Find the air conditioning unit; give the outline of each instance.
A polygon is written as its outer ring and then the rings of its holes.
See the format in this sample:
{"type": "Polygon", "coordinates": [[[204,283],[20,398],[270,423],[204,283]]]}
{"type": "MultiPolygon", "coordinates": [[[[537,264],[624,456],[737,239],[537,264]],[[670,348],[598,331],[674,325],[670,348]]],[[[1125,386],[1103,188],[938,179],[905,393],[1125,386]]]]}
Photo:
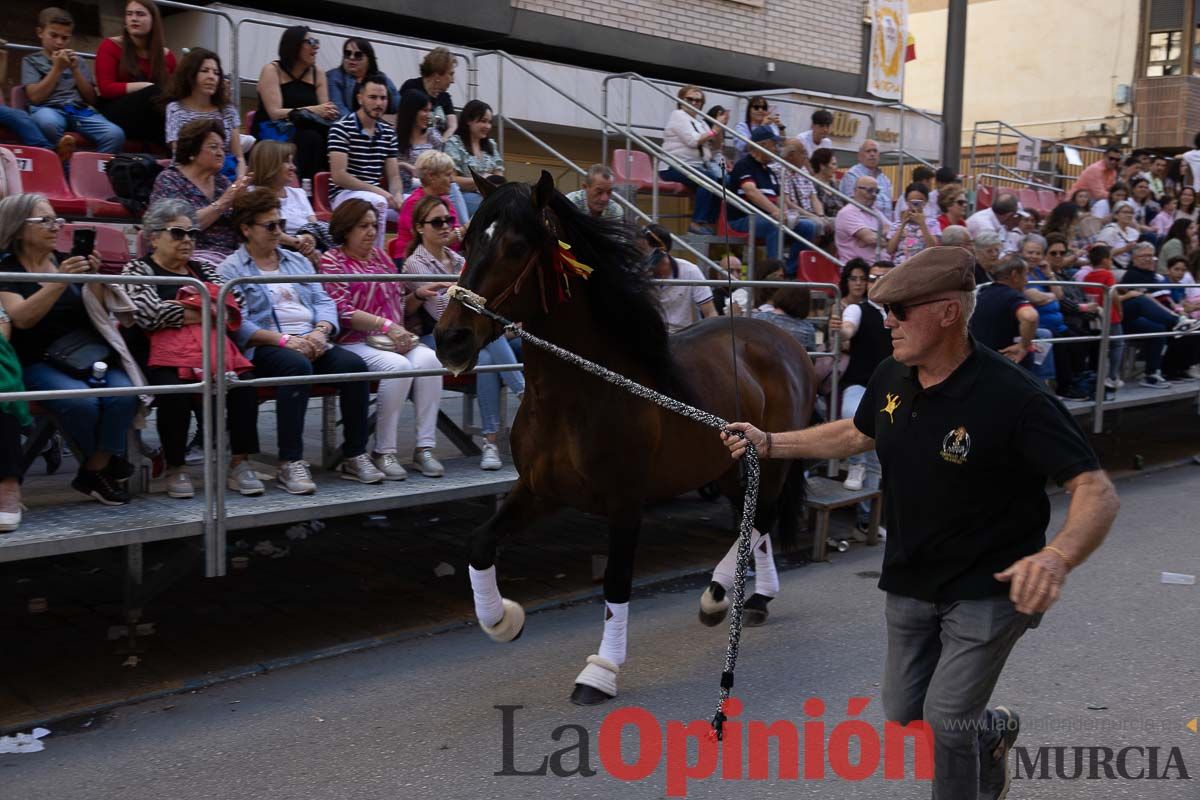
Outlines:
{"type": "Polygon", "coordinates": [[[1114,92],[1114,103],[1117,105],[1125,105],[1131,102],[1131,88],[1129,84],[1122,84],[1116,85],[1114,92]]]}
{"type": "Polygon", "coordinates": [[[1100,134],[1106,134],[1108,131],[1107,125],[1103,123],[1092,123],[1084,126],[1083,131],[1087,134],[1099,135],[1100,134]]]}

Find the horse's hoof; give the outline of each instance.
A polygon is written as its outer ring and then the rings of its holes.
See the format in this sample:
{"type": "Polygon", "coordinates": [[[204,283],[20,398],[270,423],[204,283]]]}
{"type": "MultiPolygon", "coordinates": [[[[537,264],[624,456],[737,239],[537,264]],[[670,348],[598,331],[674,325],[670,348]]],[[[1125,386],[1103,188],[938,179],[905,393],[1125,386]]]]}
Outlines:
{"type": "Polygon", "coordinates": [[[727,616],[729,604],[725,588],[717,582],[712,581],[702,594],[700,602],[699,618],[702,624],[711,627],[721,624],[727,616]]]}
{"type": "Polygon", "coordinates": [[[756,627],[764,625],[767,621],[769,615],[769,611],[767,605],[773,598],[755,593],[746,603],[743,610],[743,624],[747,627],[756,627]]]}
{"type": "Polygon", "coordinates": [[[601,704],[613,699],[613,697],[600,690],[590,686],[577,683],[571,695],[570,699],[573,704],[580,706],[589,706],[601,704]]]}
{"type": "Polygon", "coordinates": [[[500,621],[493,626],[488,626],[480,622],[480,626],[494,642],[510,642],[518,640],[523,632],[525,620],[525,612],[520,604],[506,598],[502,598],[504,613],[500,621]]]}

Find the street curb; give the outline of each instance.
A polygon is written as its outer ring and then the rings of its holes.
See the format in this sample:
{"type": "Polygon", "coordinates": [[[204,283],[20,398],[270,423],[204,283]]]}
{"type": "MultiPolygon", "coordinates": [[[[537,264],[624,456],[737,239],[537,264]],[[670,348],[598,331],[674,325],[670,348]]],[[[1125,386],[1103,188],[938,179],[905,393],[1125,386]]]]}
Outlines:
{"type": "MultiPolygon", "coordinates": [[[[335,657],[373,650],[381,647],[438,635],[476,625],[474,617],[376,636],[256,663],[238,666],[202,677],[183,681],[168,687],[52,716],[0,727],[0,735],[7,735],[39,726],[48,727],[65,722],[82,721],[122,707],[156,700],[186,692],[202,690],[284,669],[313,663],[335,657]]],[[[525,609],[528,615],[589,602],[602,597],[603,587],[598,585],[542,601],[525,609]]],[[[680,580],[698,577],[711,573],[711,565],[700,565],[654,574],[634,581],[634,590],[643,590],[680,580]]],[[[1200,464],[1200,456],[1191,456],[1114,476],[1114,483],[1159,473],[1178,468],[1200,464]]],[[[799,569],[806,564],[789,565],[779,564],[779,571],[799,569]]],[[[1055,486],[1047,492],[1052,497],[1065,492],[1062,487],[1055,486]]]]}

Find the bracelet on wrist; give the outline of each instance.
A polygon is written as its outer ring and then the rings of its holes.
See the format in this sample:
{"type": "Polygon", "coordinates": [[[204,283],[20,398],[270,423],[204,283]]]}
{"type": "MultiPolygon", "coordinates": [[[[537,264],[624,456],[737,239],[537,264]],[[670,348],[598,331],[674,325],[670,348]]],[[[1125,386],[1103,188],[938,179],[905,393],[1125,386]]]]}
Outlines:
{"type": "Polygon", "coordinates": [[[1052,545],[1046,545],[1042,550],[1051,552],[1057,555],[1064,563],[1068,569],[1073,569],[1073,564],[1064,551],[1057,547],[1052,545]]]}
{"type": "Polygon", "coordinates": [[[773,447],[773,437],[770,432],[766,432],[766,447],[763,456],[769,458],[773,447]]]}
{"type": "Polygon", "coordinates": [[[290,336],[287,334],[282,334],[278,342],[278,347],[286,347],[289,340],[290,340],[290,336]]]}
{"type": "Polygon", "coordinates": [[[384,318],[380,318],[381,320],[380,329],[384,332],[386,332],[392,327],[393,323],[390,319],[384,318]]]}

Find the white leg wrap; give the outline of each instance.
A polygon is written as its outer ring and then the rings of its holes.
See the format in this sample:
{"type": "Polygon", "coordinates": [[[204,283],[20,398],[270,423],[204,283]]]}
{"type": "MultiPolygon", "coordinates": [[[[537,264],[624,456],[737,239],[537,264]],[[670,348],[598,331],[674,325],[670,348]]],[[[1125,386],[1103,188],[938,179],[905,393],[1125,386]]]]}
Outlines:
{"type": "Polygon", "coordinates": [[[738,540],[736,537],[733,544],[714,570],[712,580],[718,583],[728,591],[733,585],[736,566],[738,544],[738,540]]]}
{"type": "Polygon", "coordinates": [[[598,654],[600,658],[619,666],[625,663],[626,657],[627,627],[629,607],[628,603],[606,603],[604,630],[598,654]]]}
{"type": "Polygon", "coordinates": [[[611,697],[617,696],[617,676],[619,672],[619,666],[598,655],[590,655],[587,660],[587,665],[576,678],[575,683],[592,687],[611,697]]]}
{"type": "Polygon", "coordinates": [[[774,598],[779,592],[779,581],[773,554],[770,536],[761,534],[755,529],[752,541],[752,545],[755,561],[755,593],[774,598]]]}
{"type": "Polygon", "coordinates": [[[469,577],[473,592],[475,612],[481,624],[485,629],[497,625],[503,618],[505,611],[497,584],[495,565],[481,571],[469,566],[469,577]]]}
{"type": "Polygon", "coordinates": [[[502,600],[503,615],[499,622],[491,627],[480,622],[481,627],[495,642],[510,642],[522,631],[525,619],[525,613],[522,606],[514,601],[504,598],[502,600]]]}

